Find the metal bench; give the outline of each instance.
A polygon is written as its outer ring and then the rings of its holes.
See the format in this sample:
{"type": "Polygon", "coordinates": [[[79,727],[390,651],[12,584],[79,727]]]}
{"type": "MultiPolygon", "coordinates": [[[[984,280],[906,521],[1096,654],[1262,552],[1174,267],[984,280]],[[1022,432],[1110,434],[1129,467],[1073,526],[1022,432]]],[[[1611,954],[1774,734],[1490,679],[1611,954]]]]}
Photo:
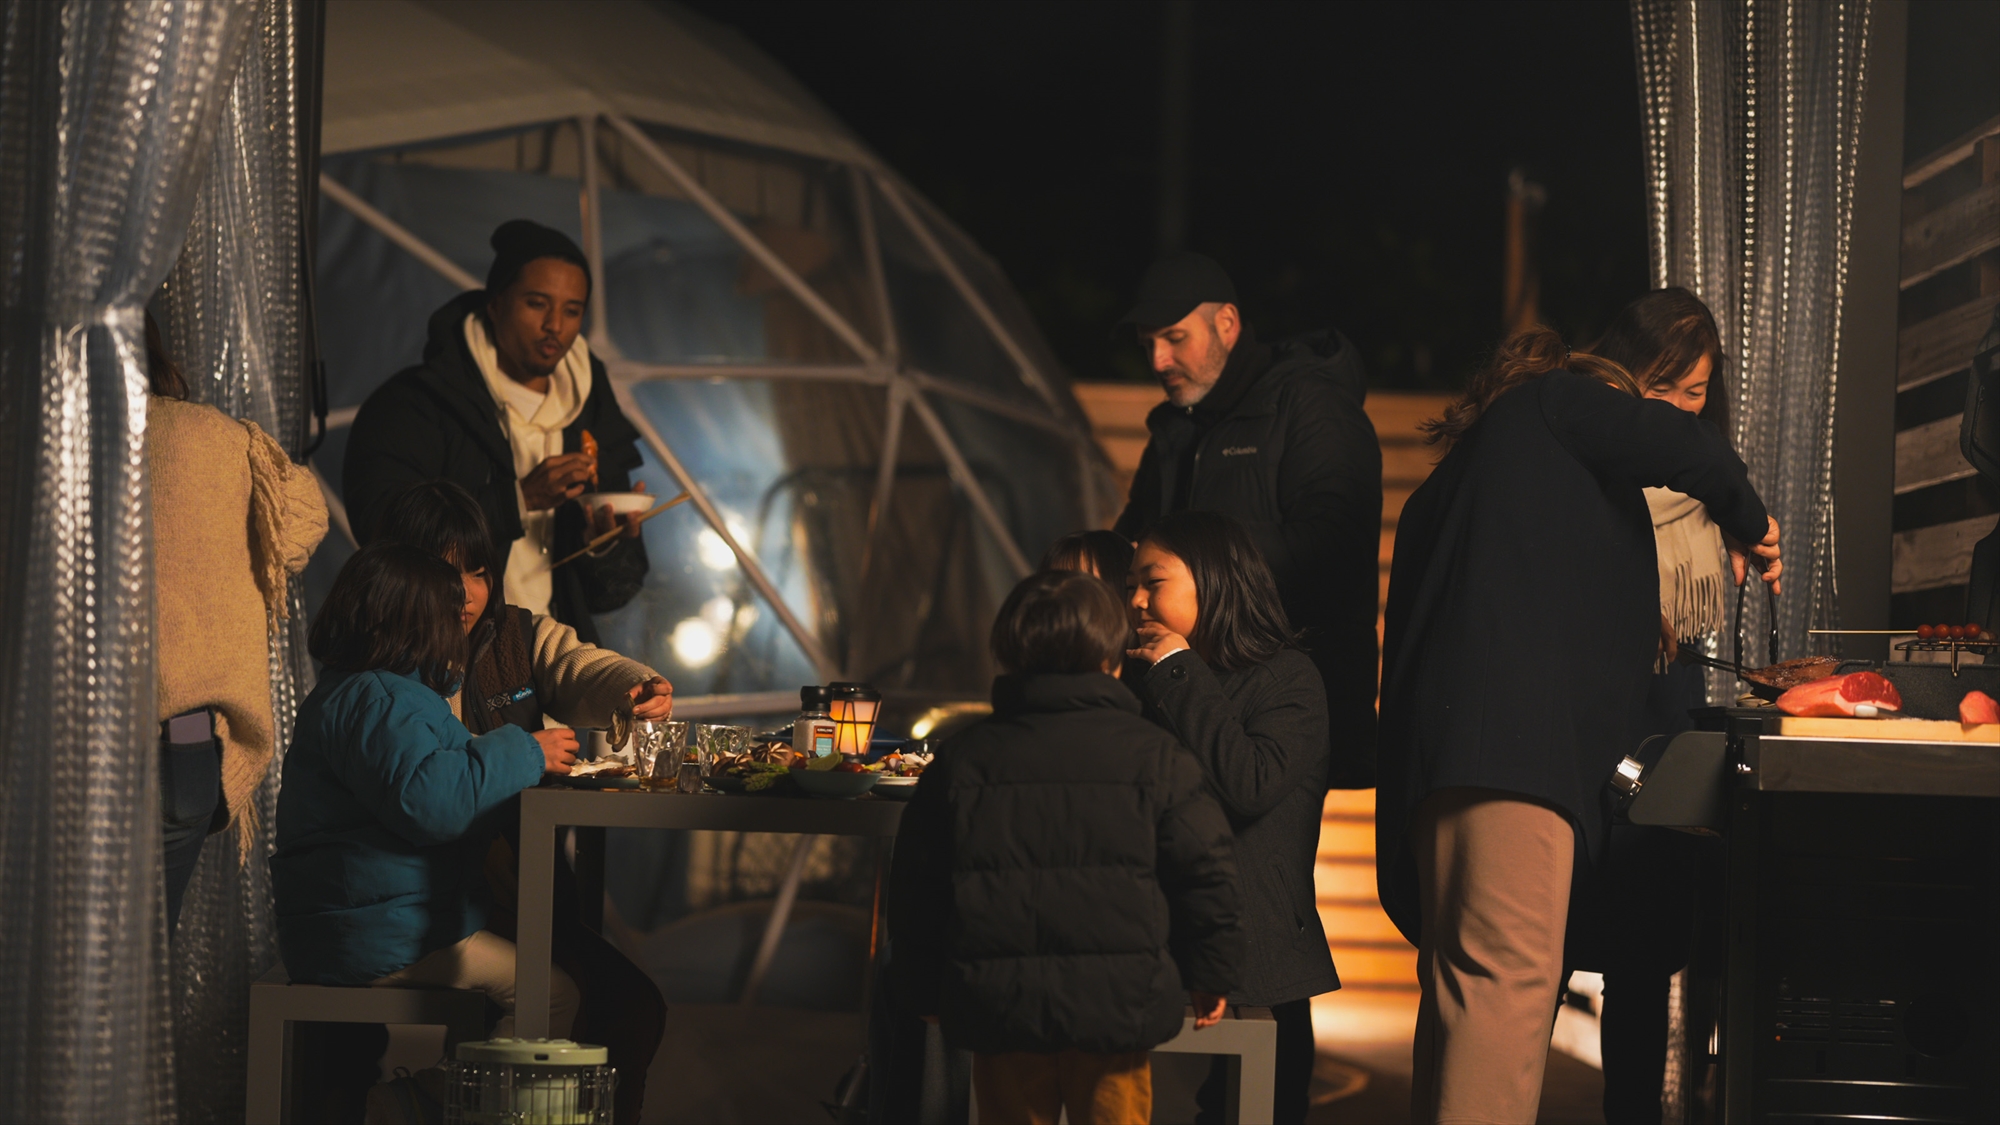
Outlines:
{"type": "Polygon", "coordinates": [[[253,1125],[283,1125],[292,1119],[293,1025],[297,1023],[365,1023],[439,1025],[445,1027],[447,1047],[459,1042],[485,1038],[486,998],[482,993],[462,990],[316,986],[291,983],[281,964],[252,985],[250,990],[248,1070],[246,1088],[246,1118],[253,1125]]]}

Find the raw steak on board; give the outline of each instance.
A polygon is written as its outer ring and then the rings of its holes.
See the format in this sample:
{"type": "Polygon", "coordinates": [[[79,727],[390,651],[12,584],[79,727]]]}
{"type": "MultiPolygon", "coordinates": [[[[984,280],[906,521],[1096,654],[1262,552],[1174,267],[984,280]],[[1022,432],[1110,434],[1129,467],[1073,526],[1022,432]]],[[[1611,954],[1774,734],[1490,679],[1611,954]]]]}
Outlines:
{"type": "Polygon", "coordinates": [[[1857,706],[1868,706],[1879,712],[1899,711],[1904,703],[1893,683],[1879,673],[1858,671],[1841,676],[1832,676],[1795,687],[1785,692],[1777,701],[1777,707],[1789,715],[1821,717],[1855,716],[1857,706]]]}

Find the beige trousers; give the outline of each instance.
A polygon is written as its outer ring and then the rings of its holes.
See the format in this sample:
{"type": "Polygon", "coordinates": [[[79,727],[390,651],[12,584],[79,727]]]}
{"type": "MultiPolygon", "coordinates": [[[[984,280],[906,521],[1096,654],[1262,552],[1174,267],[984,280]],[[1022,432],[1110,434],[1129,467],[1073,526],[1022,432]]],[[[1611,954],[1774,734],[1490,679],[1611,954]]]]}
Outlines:
{"type": "Polygon", "coordinates": [[[1413,1056],[1412,1122],[1525,1124],[1535,1122],[1561,981],[1564,938],[1574,859],[1574,830],[1564,814],[1513,793],[1453,787],[1435,792],[1419,806],[1410,829],[1420,888],[1422,927],[1418,972],[1422,991],[1413,1056]]]}
{"type": "MultiPolygon", "coordinates": [[[[482,928],[454,945],[436,951],[403,969],[371,982],[371,987],[441,987],[483,992],[504,1012],[493,1033],[496,1038],[513,1037],[515,1020],[516,948],[513,943],[482,928]]],[[[580,992],[571,977],[559,967],[552,967],[550,982],[550,1038],[568,1038],[580,1004],[580,992]]]]}

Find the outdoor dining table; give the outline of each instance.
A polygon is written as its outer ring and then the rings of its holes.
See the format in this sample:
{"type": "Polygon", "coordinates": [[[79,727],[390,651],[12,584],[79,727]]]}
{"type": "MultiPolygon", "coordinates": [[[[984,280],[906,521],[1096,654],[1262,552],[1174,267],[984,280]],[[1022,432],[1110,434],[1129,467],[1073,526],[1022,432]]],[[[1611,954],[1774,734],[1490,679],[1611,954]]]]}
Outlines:
{"type": "MultiPolygon", "coordinates": [[[[903,801],[874,797],[850,799],[804,798],[638,790],[590,790],[546,786],[522,792],[518,897],[516,1034],[526,1039],[549,1035],[555,838],[560,827],[729,831],[894,838],[905,805],[903,801]]],[[[579,856],[579,887],[586,899],[585,910],[602,902],[601,865],[592,880],[579,856]]],[[[878,893],[874,926],[880,932],[882,902],[878,893]]]]}
{"type": "MultiPolygon", "coordinates": [[[[579,828],[579,835],[612,827],[874,837],[886,842],[896,834],[906,802],[878,797],[841,799],[681,793],[643,790],[586,790],[550,786],[522,792],[517,951],[516,1034],[526,1039],[549,1035],[555,838],[559,827],[579,828]]],[[[1224,1120],[1249,1124],[1271,1121],[1276,1042],[1275,1025],[1267,1009],[1232,1009],[1223,1023],[1196,1033],[1190,1012],[1178,1037],[1154,1050],[1219,1055],[1229,1059],[1224,1120]]],[[[602,905],[602,843],[579,845],[578,882],[587,915],[602,905]]],[[[758,957],[764,961],[775,946],[774,929],[784,926],[783,890],[758,957]]],[[[879,880],[872,926],[881,933],[883,904],[879,880]]]]}

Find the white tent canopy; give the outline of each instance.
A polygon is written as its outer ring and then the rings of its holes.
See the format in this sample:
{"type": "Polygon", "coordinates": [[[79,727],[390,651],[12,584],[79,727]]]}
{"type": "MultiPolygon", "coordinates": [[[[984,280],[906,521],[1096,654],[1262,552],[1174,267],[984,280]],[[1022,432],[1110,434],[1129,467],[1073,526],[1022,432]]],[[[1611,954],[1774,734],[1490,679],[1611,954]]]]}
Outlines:
{"type": "MultiPolygon", "coordinates": [[[[776,65],[732,32],[670,4],[331,0],[327,18],[322,188],[330,203],[406,253],[401,268],[475,289],[485,253],[448,208],[425,211],[393,176],[483,176],[543,208],[530,216],[578,232],[594,277],[590,345],[607,362],[622,405],[676,485],[821,677],[875,676],[912,687],[979,689],[988,671],[980,642],[998,598],[1054,534],[1100,524],[1117,498],[1109,475],[1047,348],[998,268],[776,65]],[[647,386],[721,380],[825,388],[811,407],[779,390],[773,432],[795,433],[798,413],[840,410],[846,434],[816,453],[793,451],[802,504],[819,505],[818,524],[762,534],[767,548],[744,542],[743,524],[719,507],[665,432],[678,412],[647,386]],[[641,235],[616,224],[674,207],[729,246],[740,264],[710,271],[708,307],[751,300],[759,344],[663,352],[651,324],[660,285],[605,266],[608,252],[627,264],[641,235]],[[800,543],[806,577],[773,577],[766,553],[800,543]],[[925,535],[964,512],[967,541],[926,546],[925,535]],[[565,216],[548,213],[552,179],[577,183],[565,216]],[[858,441],[870,462],[863,474],[851,455],[858,441]],[[925,494],[925,473],[949,491],[925,494]],[[927,674],[926,659],[959,669],[927,674]]],[[[351,420],[353,406],[391,370],[380,362],[337,377],[331,426],[351,420]]],[[[655,643],[673,615],[693,623],[685,596],[679,608],[626,637],[659,662],[670,657],[655,643]]],[[[717,617],[709,598],[704,625],[740,642],[756,616],[717,617]]],[[[783,675],[775,667],[725,690],[781,694],[783,675]]],[[[376,310],[367,327],[395,318],[421,325],[427,309],[376,310]]],[[[654,234],[657,261],[693,261],[654,234]]],[[[663,600],[676,578],[654,562],[663,600]]]]}
{"type": "Polygon", "coordinates": [[[328,5],[322,152],[333,153],[390,148],[605,113],[872,168],[877,162],[853,136],[791,78],[731,32],[685,11],[607,0],[551,4],[522,0],[336,0],[328,5]]]}

